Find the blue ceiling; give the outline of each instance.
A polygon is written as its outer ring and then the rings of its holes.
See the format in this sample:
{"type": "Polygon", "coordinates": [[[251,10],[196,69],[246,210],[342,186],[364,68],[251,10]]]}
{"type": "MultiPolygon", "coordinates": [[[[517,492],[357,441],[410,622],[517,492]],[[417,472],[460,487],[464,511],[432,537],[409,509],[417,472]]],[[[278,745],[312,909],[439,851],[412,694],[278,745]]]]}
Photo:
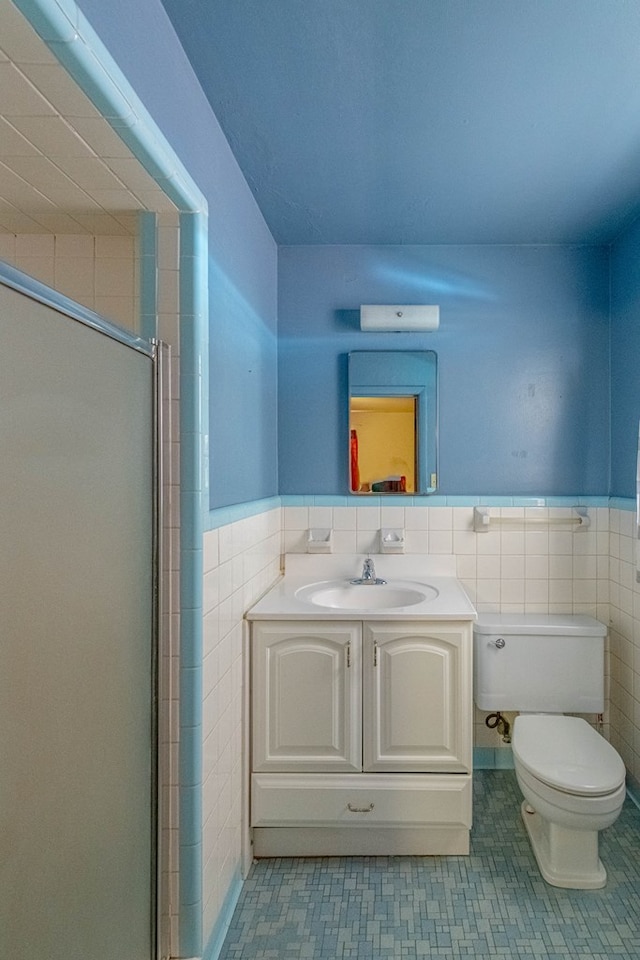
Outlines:
{"type": "Polygon", "coordinates": [[[613,241],[640,213],[640,0],[162,0],[275,240],[280,244],[456,244],[599,243],[613,241]]]}

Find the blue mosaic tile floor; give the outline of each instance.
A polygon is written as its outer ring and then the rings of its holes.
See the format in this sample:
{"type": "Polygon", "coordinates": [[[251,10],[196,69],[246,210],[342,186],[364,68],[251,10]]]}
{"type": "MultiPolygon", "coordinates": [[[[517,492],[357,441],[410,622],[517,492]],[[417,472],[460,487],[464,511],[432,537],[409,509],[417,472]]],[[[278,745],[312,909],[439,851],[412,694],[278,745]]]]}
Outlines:
{"type": "Polygon", "coordinates": [[[365,960],[442,958],[447,960],[513,958],[541,960],[640,960],[640,812],[628,799],[618,823],[601,834],[600,853],[608,872],[608,886],[598,891],[563,890],[546,885],[539,873],[519,816],[520,796],[513,771],[480,771],[475,774],[475,801],[471,856],[467,857],[385,857],[278,859],[255,862],[245,884],[219,960],[365,960]]]}

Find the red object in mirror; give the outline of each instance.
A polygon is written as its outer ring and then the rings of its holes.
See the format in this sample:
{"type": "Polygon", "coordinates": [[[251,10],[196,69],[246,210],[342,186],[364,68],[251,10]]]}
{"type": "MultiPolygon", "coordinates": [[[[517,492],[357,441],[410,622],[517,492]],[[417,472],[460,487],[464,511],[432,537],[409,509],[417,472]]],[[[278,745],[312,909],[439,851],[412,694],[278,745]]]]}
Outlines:
{"type": "Polygon", "coordinates": [[[360,488],[360,479],[358,459],[358,444],[357,431],[353,429],[350,432],[350,464],[351,490],[357,492],[360,488]]]}

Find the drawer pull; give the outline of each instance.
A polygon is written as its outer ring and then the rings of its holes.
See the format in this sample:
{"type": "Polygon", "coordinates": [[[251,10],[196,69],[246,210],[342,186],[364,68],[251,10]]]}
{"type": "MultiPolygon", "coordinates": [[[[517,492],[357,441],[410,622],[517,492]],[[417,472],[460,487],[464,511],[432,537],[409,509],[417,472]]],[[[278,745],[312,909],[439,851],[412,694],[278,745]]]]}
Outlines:
{"type": "Polygon", "coordinates": [[[371,802],[368,806],[364,807],[357,807],[350,803],[346,804],[349,812],[358,813],[368,813],[373,811],[374,807],[374,803],[371,802]]]}

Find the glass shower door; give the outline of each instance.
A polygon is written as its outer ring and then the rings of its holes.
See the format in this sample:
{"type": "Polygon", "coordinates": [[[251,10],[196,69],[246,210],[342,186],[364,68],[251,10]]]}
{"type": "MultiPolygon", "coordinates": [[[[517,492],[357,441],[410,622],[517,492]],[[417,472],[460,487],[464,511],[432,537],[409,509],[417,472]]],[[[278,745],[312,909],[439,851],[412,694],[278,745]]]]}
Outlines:
{"type": "Polygon", "coordinates": [[[0,956],[13,960],[149,960],[153,948],[154,904],[152,875],[154,850],[153,719],[153,362],[145,355],[0,283],[0,956]]]}

